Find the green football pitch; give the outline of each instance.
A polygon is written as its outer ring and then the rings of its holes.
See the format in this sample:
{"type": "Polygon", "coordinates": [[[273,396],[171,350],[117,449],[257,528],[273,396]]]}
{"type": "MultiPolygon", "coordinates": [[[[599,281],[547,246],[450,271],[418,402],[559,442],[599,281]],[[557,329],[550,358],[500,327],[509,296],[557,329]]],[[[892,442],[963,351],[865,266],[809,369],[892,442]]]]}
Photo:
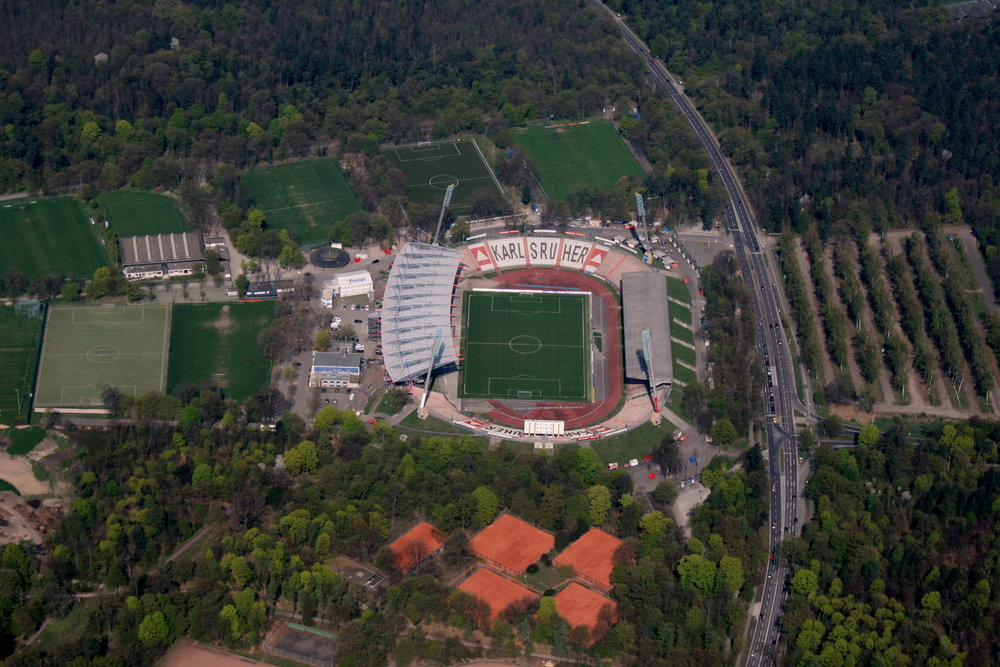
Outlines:
{"type": "Polygon", "coordinates": [[[268,227],[286,230],[303,245],[314,245],[328,241],[331,226],[353,212],[362,210],[336,158],[320,158],[252,171],[244,176],[243,181],[255,206],[263,212],[268,227]]]}
{"type": "Polygon", "coordinates": [[[97,200],[116,235],[122,237],[145,235],[180,233],[191,231],[175,200],[167,196],[153,193],[131,190],[120,190],[102,193],[97,200]]]}
{"type": "Polygon", "coordinates": [[[636,159],[625,145],[612,125],[605,120],[594,120],[584,124],[568,125],[547,128],[534,127],[515,134],[515,141],[533,157],[538,165],[540,185],[549,199],[566,200],[573,185],[584,183],[596,188],[609,189],[622,177],[631,175],[642,176],[644,172],[636,159]]]}
{"type": "Polygon", "coordinates": [[[14,306],[0,306],[0,423],[10,423],[10,418],[17,413],[20,404],[20,414],[26,418],[28,412],[29,396],[34,384],[35,372],[43,321],[40,317],[32,317],[16,314],[14,306]]]}
{"type": "Polygon", "coordinates": [[[58,408],[86,408],[101,407],[101,386],[108,385],[117,388],[123,395],[136,396],[164,389],[166,377],[167,347],[170,318],[170,306],[96,306],[92,307],[55,307],[49,309],[43,341],[35,399],[35,407],[58,408]]]}
{"type": "Polygon", "coordinates": [[[275,302],[269,302],[241,303],[179,304],[174,306],[170,343],[170,360],[167,386],[171,392],[182,382],[189,382],[198,387],[208,384],[221,385],[227,398],[245,400],[255,389],[269,382],[271,365],[256,344],[259,331],[274,319],[275,302]]]}
{"type": "Polygon", "coordinates": [[[486,189],[498,203],[506,199],[484,157],[472,139],[452,142],[432,143],[386,149],[385,155],[408,179],[408,197],[412,202],[440,206],[447,186],[455,185],[449,211],[457,215],[464,215],[470,213],[478,192],[486,189]]]}
{"type": "Polygon", "coordinates": [[[591,385],[589,296],[582,294],[546,294],[535,292],[470,291],[465,293],[463,317],[464,324],[463,363],[461,386],[463,396],[471,398],[541,399],[576,401],[591,400],[591,385]]]}
{"type": "Polygon", "coordinates": [[[0,267],[19,269],[30,277],[49,275],[61,275],[82,278],[92,276],[95,269],[109,264],[108,257],[102,249],[78,200],[69,197],[31,202],[10,203],[0,206],[0,267]]]}

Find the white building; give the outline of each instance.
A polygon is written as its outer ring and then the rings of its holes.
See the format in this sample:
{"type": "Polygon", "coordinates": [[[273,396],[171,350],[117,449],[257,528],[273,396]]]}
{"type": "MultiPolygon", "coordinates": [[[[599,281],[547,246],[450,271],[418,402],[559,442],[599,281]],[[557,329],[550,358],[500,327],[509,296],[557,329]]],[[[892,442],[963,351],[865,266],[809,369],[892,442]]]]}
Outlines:
{"type": "Polygon", "coordinates": [[[334,296],[334,289],[331,287],[324,287],[321,294],[321,306],[328,308],[332,308],[333,304],[334,296]]]}
{"type": "Polygon", "coordinates": [[[333,288],[335,294],[341,297],[348,297],[362,295],[371,295],[374,291],[374,284],[370,273],[366,270],[357,270],[359,271],[348,272],[336,275],[333,279],[327,282],[328,286],[333,288]]]}

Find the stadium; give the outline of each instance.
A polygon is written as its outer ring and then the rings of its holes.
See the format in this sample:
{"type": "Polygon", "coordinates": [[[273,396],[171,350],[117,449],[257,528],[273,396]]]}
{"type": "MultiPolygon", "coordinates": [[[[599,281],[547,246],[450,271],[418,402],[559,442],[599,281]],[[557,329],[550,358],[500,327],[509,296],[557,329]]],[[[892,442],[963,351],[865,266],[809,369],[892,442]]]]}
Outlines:
{"type": "Polygon", "coordinates": [[[650,418],[657,397],[669,391],[673,380],[667,281],[632,252],[608,240],[576,232],[537,230],[532,233],[502,233],[454,248],[411,242],[401,249],[390,271],[383,299],[382,320],[384,362],[387,381],[408,385],[420,399],[422,411],[487,435],[510,439],[546,437],[551,439],[580,440],[602,438],[637,426],[650,418]]]}

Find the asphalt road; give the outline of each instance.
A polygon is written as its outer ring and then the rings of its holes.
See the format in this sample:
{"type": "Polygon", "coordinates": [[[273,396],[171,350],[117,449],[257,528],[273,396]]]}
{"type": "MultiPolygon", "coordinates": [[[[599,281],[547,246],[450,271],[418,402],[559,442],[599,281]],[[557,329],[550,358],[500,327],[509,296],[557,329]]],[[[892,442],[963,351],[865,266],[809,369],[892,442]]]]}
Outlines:
{"type": "Polygon", "coordinates": [[[775,663],[782,613],[787,592],[785,584],[791,570],[779,552],[779,544],[785,536],[799,534],[802,508],[799,496],[798,461],[794,413],[810,414],[796,394],[792,362],[781,324],[777,274],[762,247],[741,187],[732,168],[723,156],[716,140],[704,120],[684,94],[682,88],[661,63],[650,57],[648,49],[611,10],[596,0],[590,0],[594,5],[613,16],[627,45],[647,60],[648,74],[653,84],[664,90],[686,118],[708,153],[730,200],[726,213],[735,251],[751,293],[752,306],[757,317],[757,342],[765,370],[764,407],[767,421],[768,455],[772,483],[770,506],[769,552],[757,619],[747,646],[744,664],[755,666],[775,663]]]}

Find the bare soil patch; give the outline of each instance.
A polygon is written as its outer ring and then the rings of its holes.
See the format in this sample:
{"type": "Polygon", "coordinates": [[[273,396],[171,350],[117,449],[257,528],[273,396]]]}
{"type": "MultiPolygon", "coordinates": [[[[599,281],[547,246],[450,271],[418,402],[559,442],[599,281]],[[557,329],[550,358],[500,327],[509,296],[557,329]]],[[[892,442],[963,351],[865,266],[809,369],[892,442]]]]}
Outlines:
{"type": "Polygon", "coordinates": [[[0,452],[0,478],[12,484],[23,496],[40,495],[50,493],[49,483],[37,480],[33,472],[30,460],[24,457],[10,455],[5,452],[0,452]]]}
{"type": "Polygon", "coordinates": [[[168,654],[162,664],[166,667],[247,667],[245,665],[264,664],[252,659],[225,652],[218,649],[196,645],[182,641],[175,645],[168,654]]]}
{"type": "Polygon", "coordinates": [[[15,543],[24,540],[39,544],[43,543],[56,525],[65,507],[65,499],[28,500],[9,491],[0,492],[0,544],[15,543]]]}

